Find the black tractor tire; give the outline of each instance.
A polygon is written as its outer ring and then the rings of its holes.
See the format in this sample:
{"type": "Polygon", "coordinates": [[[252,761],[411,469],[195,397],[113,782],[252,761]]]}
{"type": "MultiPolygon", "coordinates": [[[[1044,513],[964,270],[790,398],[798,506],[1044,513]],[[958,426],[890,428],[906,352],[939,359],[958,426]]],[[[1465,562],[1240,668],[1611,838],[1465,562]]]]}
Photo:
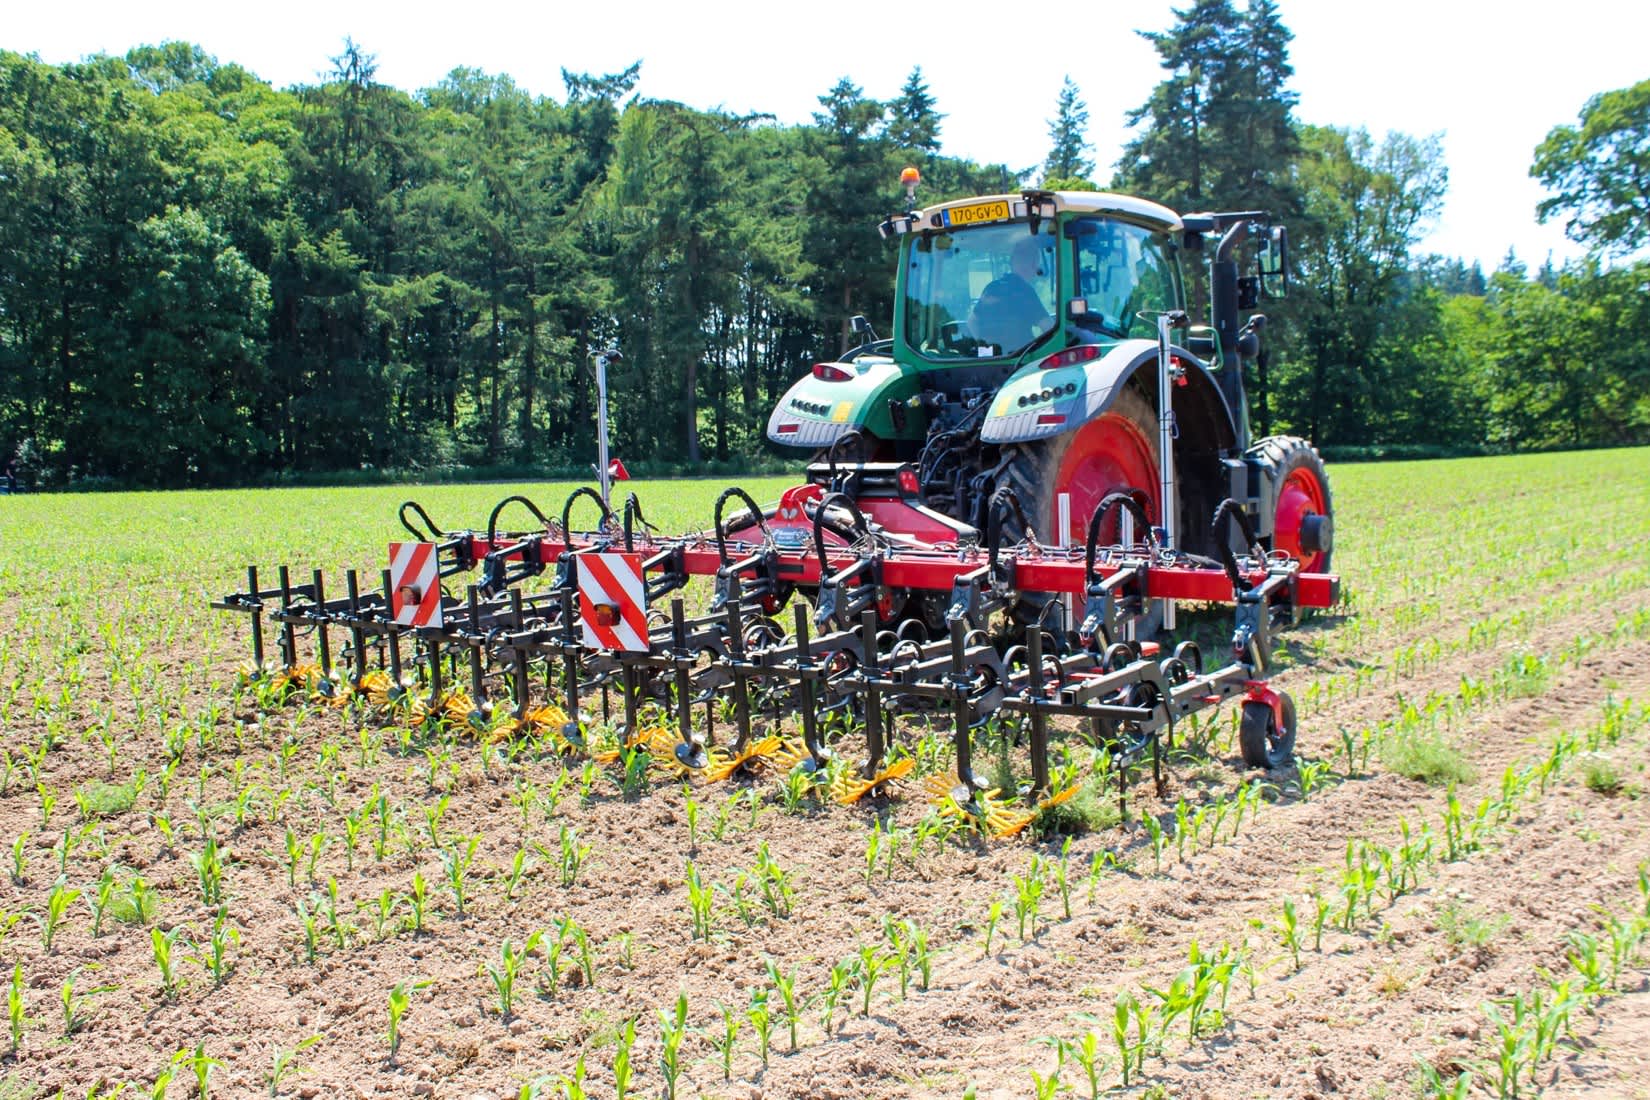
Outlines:
{"type": "MultiPolygon", "coordinates": [[[[1045,546],[1058,543],[1056,506],[1062,487],[1055,482],[1082,424],[1055,437],[1017,445],[1013,457],[997,482],[1011,487],[1033,527],[1036,538],[1045,546]]],[[[1157,466],[1159,450],[1157,411],[1153,402],[1137,384],[1126,385],[1107,412],[1132,420],[1148,440],[1153,469],[1157,466]]],[[[1012,625],[1020,632],[1034,624],[1045,620],[1045,608],[1056,598],[1050,593],[1024,592],[1011,613],[1012,625]]],[[[1001,539],[1005,548],[1025,537],[1017,516],[1004,516],[1001,539]]],[[[1096,501],[1113,491],[1135,488],[1155,497],[1156,483],[1140,486],[1111,485],[1100,488],[1096,501]]],[[[1141,624],[1144,637],[1156,632],[1158,615],[1153,610],[1141,624]]],[[[1073,526],[1085,532],[1090,516],[1073,514],[1073,526]]],[[[1081,599],[1075,605],[1075,618],[1082,618],[1081,599]]],[[[1082,535],[1073,533],[1073,544],[1081,546],[1082,535]]],[[[1065,623],[1066,630],[1075,630],[1077,622],[1065,623]]],[[[1109,532],[1102,531],[1102,542],[1109,532]]]]}
{"type": "Polygon", "coordinates": [[[1239,732],[1239,747],[1244,764],[1248,767],[1274,770],[1287,764],[1292,759],[1297,730],[1296,707],[1289,694],[1280,692],[1283,728],[1279,729],[1272,709],[1268,704],[1257,702],[1244,702],[1239,732]]]}
{"type": "Polygon", "coordinates": [[[1300,554],[1305,571],[1326,573],[1331,571],[1333,551],[1333,497],[1325,464],[1315,447],[1305,439],[1289,436],[1274,436],[1259,441],[1249,449],[1248,457],[1260,459],[1271,486],[1274,512],[1262,542],[1267,550],[1290,549],[1280,545],[1277,528],[1280,510],[1280,497],[1291,483],[1308,483],[1314,487],[1309,491],[1317,497],[1309,512],[1319,518],[1311,521],[1315,526],[1316,545],[1320,543],[1322,548],[1300,554]]]}

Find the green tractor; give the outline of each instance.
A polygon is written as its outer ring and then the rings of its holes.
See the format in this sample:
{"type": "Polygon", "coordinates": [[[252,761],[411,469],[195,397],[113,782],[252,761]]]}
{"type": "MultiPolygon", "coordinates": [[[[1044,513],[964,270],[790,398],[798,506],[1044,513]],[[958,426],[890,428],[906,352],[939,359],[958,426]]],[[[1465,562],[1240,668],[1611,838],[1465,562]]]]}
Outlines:
{"type": "MultiPolygon", "coordinates": [[[[1325,466],[1309,441],[1285,435],[1252,440],[1241,368],[1259,353],[1265,316],[1253,312],[1262,296],[1281,296],[1287,288],[1287,233],[1262,211],[1180,214],[1151,201],[1114,193],[1029,190],[941,203],[887,218],[879,231],[900,243],[892,339],[879,339],[862,317],[853,322],[863,342],[834,362],[821,362],[787,391],[769,418],[768,437],[778,444],[812,450],[809,483],[846,493],[885,538],[927,545],[968,544],[986,531],[997,490],[1009,486],[1020,507],[1003,525],[1002,538],[1081,547],[1088,519],[1111,493],[1126,492],[1142,506],[1160,546],[1213,559],[1219,552],[1209,518],[1228,497],[1242,503],[1261,547],[1299,559],[1303,573],[1330,571],[1332,499],[1325,466]],[[1209,324],[1190,323],[1185,268],[1207,267],[1209,324]]],[[[905,615],[939,623],[946,595],[932,592],[905,615]]],[[[1116,510],[1100,535],[1106,544],[1148,535],[1120,530],[1128,510],[1116,510]]],[[[1023,621],[1040,612],[1049,597],[1026,594],[1015,611],[1023,621]]]]}

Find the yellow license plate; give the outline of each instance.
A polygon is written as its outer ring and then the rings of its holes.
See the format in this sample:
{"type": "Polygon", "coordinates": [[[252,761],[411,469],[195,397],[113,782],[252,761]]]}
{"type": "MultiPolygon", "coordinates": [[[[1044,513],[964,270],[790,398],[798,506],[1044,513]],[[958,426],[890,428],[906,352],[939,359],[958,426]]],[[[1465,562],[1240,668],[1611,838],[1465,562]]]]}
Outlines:
{"type": "Polygon", "coordinates": [[[945,211],[947,226],[965,226],[983,222],[1006,219],[1010,217],[1010,208],[1008,202],[1001,200],[952,208],[945,211]]]}

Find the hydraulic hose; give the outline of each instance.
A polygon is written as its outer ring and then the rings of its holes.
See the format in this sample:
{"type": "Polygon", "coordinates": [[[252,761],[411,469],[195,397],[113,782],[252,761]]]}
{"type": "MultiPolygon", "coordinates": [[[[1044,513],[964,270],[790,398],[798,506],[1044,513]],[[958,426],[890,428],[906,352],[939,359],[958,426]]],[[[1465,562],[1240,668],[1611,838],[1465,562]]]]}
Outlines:
{"type": "Polygon", "coordinates": [[[1227,525],[1228,521],[1235,521],[1245,544],[1256,557],[1265,557],[1242,503],[1230,498],[1222,501],[1215,510],[1211,526],[1211,539],[1217,549],[1220,560],[1236,592],[1247,590],[1248,586],[1240,572],[1234,555],[1229,544],[1227,525]]]}

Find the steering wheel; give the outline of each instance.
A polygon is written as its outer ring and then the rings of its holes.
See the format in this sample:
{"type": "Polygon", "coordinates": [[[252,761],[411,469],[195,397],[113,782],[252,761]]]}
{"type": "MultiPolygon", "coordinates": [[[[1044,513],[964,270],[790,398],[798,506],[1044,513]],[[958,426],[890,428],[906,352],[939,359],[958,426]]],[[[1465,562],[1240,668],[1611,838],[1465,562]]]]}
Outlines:
{"type": "Polygon", "coordinates": [[[941,325],[937,334],[937,344],[939,350],[958,353],[968,351],[980,343],[970,330],[969,321],[951,321],[941,325]]]}

